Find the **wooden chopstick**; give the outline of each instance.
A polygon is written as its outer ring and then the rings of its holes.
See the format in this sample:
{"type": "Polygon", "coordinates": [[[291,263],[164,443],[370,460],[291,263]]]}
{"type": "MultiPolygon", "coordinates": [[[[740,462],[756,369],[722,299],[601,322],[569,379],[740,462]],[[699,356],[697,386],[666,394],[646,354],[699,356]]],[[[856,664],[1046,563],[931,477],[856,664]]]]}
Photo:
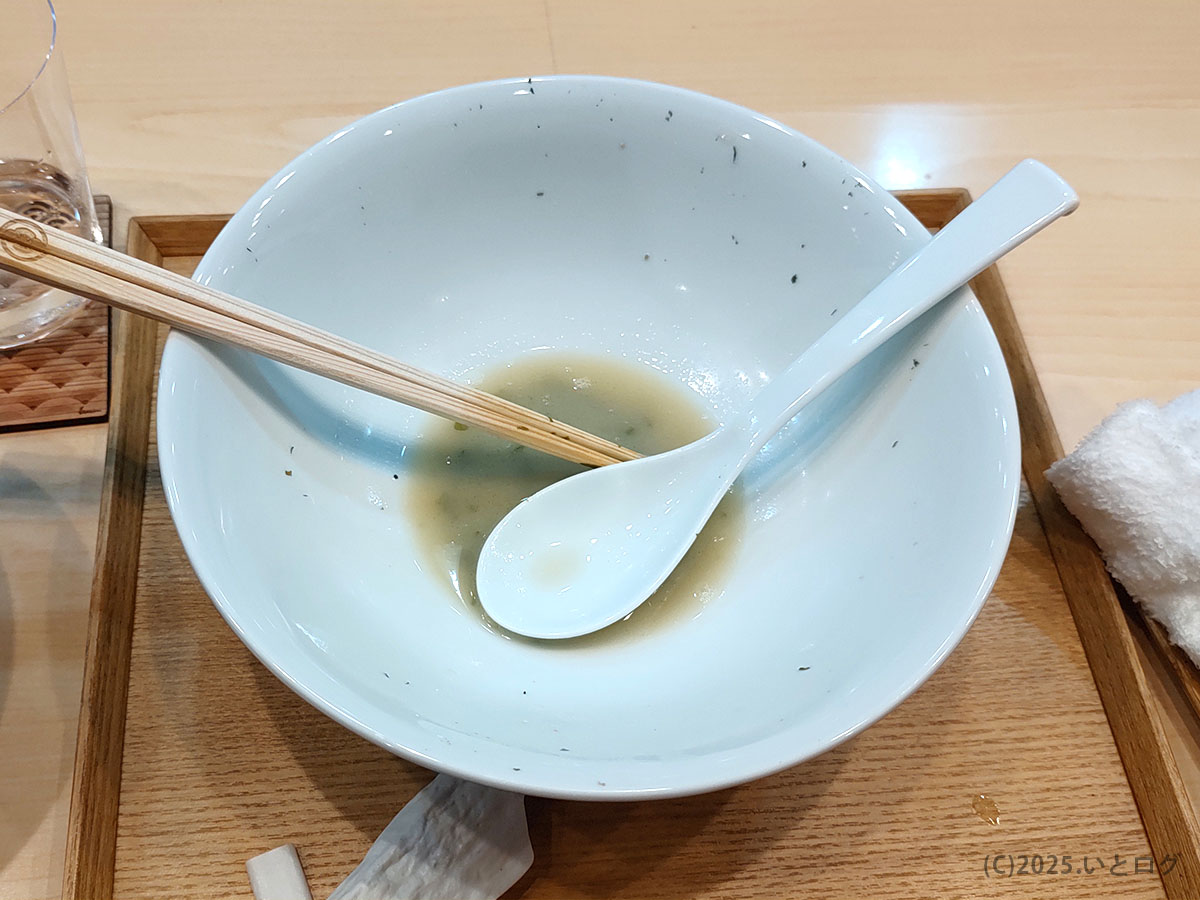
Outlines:
{"type": "Polygon", "coordinates": [[[184,331],[256,352],[264,356],[492,433],[513,441],[571,461],[594,466],[637,458],[637,452],[503,399],[406,364],[345,339],[54,228],[0,208],[0,268],[26,277],[163,322],[184,331]]]}

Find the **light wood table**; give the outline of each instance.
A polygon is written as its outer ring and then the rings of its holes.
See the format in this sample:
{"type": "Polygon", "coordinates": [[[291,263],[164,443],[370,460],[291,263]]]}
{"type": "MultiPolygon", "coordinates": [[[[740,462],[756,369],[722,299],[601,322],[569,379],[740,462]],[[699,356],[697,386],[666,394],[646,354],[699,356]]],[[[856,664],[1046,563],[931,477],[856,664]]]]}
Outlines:
{"type": "MultiPolygon", "coordinates": [[[[391,102],[445,86],[496,77],[577,71],[632,76],[679,84],[750,106],[814,136],[892,188],[964,185],[977,194],[1022,156],[1037,156],[1063,173],[1082,195],[1082,210],[1000,265],[1065,444],[1070,446],[1120,401],[1142,395],[1162,400],[1200,385],[1200,262],[1192,220],[1200,195],[1200,4],[1179,0],[1140,3],[928,0],[918,5],[872,0],[851,5],[813,2],[580,2],[573,0],[398,2],[299,0],[248,3],[57,0],[60,28],[95,190],[113,195],[117,213],[114,245],[123,247],[125,221],[134,214],[231,212],[294,154],[344,123],[391,102]]],[[[95,426],[0,437],[0,898],[58,897],[104,432],[95,426]]],[[[1185,775],[1200,795],[1197,728],[1177,712],[1163,689],[1185,775]]]]}

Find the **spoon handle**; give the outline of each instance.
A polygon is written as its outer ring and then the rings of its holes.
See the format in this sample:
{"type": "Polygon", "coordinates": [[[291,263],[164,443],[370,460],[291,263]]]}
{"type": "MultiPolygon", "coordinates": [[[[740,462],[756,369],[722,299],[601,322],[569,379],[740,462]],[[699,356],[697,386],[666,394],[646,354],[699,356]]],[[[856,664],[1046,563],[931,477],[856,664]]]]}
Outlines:
{"type": "Polygon", "coordinates": [[[751,438],[747,456],[752,456],[808,403],[845,372],[963,284],[1056,219],[1073,211],[1079,205],[1076,193],[1057,174],[1039,162],[1029,159],[1022,161],[955,218],[905,263],[895,269],[756,396],[742,419],[742,429],[751,438]]]}

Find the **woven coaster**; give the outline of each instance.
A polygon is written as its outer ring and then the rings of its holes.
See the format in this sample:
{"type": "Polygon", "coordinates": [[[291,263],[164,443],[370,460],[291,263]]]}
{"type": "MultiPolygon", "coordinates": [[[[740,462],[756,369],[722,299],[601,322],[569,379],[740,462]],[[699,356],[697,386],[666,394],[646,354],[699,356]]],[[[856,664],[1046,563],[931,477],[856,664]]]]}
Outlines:
{"type": "MultiPolygon", "coordinates": [[[[0,431],[6,431],[103,421],[107,419],[109,392],[109,306],[93,301],[76,317],[43,339],[21,347],[0,351],[0,431]]],[[[106,245],[111,246],[112,205],[109,196],[95,196],[95,208],[106,245]]]]}

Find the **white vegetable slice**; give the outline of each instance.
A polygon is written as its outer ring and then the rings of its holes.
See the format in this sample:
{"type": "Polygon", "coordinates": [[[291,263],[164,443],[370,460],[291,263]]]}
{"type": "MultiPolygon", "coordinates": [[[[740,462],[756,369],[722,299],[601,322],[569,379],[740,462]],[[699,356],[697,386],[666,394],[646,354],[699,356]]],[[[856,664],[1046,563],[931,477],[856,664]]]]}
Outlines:
{"type": "Polygon", "coordinates": [[[528,834],[523,795],[487,787],[441,774],[425,787],[389,823],[359,865],[331,895],[330,900],[436,900],[452,897],[461,900],[496,900],[532,866],[533,853],[528,834]]]}

